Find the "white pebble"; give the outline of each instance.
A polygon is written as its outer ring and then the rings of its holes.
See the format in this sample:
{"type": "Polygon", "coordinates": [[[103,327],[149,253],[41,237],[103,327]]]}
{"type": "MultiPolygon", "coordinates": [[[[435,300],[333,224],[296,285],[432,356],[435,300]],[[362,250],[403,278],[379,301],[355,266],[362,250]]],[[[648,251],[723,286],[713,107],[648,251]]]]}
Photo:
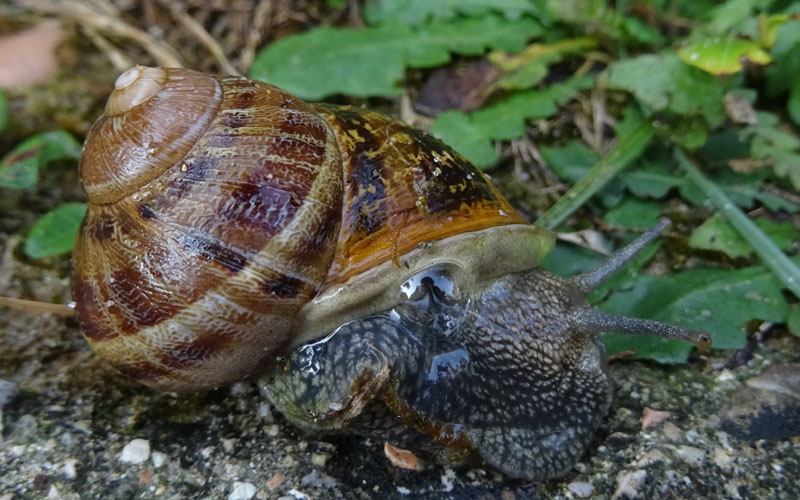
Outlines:
{"type": "Polygon", "coordinates": [[[706,452],[698,448],[690,446],[681,446],[677,448],[677,455],[686,463],[691,466],[698,467],[704,463],[706,456],[706,452]]]}
{"type": "Polygon", "coordinates": [[[252,483],[246,482],[237,482],[239,481],[233,483],[233,487],[228,497],[228,500],[249,500],[255,495],[256,491],[256,487],[252,483]]]}
{"type": "Polygon", "coordinates": [[[150,446],[149,441],[142,439],[134,439],[125,446],[122,451],[119,458],[121,462],[136,464],[140,464],[146,461],[150,455],[150,446]]]}
{"type": "Polygon", "coordinates": [[[594,491],[593,485],[589,483],[585,482],[573,482],[568,485],[568,489],[578,498],[588,498],[592,496],[594,491]]]}
{"type": "Polygon", "coordinates": [[[74,458],[70,458],[65,461],[61,468],[61,471],[65,478],[69,480],[73,480],[77,477],[77,473],[76,466],[78,461],[74,458]]]}
{"type": "Polygon", "coordinates": [[[153,452],[151,455],[151,462],[154,467],[158,468],[162,466],[165,462],[167,458],[166,454],[159,452],[153,452]]]}

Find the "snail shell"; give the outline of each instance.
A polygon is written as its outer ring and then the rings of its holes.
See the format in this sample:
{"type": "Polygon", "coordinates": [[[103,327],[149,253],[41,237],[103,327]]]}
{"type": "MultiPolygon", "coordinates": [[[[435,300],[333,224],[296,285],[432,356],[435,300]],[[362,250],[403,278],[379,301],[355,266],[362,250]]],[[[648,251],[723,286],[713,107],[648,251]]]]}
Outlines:
{"type": "Polygon", "coordinates": [[[398,300],[399,285],[411,274],[435,261],[454,262],[472,271],[475,281],[534,267],[553,243],[550,234],[527,224],[474,166],[434,137],[377,113],[349,107],[313,106],[271,85],[238,77],[219,78],[184,69],[136,67],[120,76],[104,113],[88,134],[79,168],[89,207],[78,236],[75,251],[74,287],[80,324],[93,349],[126,374],[156,388],[179,391],[217,387],[258,372],[281,352],[319,337],[350,320],[388,308],[398,300]]]}

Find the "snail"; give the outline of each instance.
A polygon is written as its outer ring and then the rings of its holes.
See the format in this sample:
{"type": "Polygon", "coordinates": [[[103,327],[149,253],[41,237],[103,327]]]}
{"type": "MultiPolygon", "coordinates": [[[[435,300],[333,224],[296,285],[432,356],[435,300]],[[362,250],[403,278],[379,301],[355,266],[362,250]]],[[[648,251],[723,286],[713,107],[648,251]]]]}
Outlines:
{"type": "Polygon", "coordinates": [[[584,297],[667,227],[665,221],[643,235],[595,271],[566,280],[546,272],[538,265],[554,243],[552,233],[529,223],[513,209],[483,173],[435,137],[377,113],[354,107],[307,103],[271,85],[238,77],[216,77],[189,70],[137,66],[120,75],[103,114],[88,133],[78,170],[89,204],[74,250],[74,293],[80,326],[93,349],[123,373],[160,390],[185,391],[215,388],[262,372],[263,392],[293,425],[312,430],[379,435],[392,442],[434,449],[455,461],[476,455],[508,476],[535,480],[564,475],[581,455],[611,402],[611,383],[605,351],[595,334],[603,330],[658,335],[710,346],[707,334],[643,319],[613,316],[589,307],[584,297]]]}

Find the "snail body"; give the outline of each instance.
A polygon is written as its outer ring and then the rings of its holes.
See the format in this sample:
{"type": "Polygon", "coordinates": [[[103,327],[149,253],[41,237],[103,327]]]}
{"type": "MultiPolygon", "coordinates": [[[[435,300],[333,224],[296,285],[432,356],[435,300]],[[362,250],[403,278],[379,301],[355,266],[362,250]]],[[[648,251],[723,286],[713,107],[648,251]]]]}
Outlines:
{"type": "Polygon", "coordinates": [[[644,332],[707,344],[705,336],[679,327],[601,314],[587,306],[583,296],[664,229],[649,231],[596,272],[566,281],[537,268],[554,241],[550,233],[524,221],[480,171],[436,138],[376,113],[350,107],[311,105],[268,84],[237,77],[218,78],[183,69],[135,67],[120,76],[104,113],[88,134],[79,168],[89,207],[75,246],[74,292],[81,328],[95,351],[128,375],[161,390],[182,391],[215,388],[267,370],[264,392],[293,424],[319,430],[349,429],[368,434],[377,431],[403,442],[445,447],[457,459],[474,452],[510,476],[537,479],[565,473],[585,448],[610,400],[611,383],[597,331],[644,332]]]}

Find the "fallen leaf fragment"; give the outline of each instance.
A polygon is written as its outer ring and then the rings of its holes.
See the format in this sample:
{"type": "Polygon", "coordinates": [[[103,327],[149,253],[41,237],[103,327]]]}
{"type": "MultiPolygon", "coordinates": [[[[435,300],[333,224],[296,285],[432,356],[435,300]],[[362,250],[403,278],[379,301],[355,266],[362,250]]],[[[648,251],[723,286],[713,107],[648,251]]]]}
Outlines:
{"type": "Polygon", "coordinates": [[[274,491],[282,485],[286,479],[286,475],[279,471],[278,471],[273,474],[273,476],[266,482],[266,486],[270,491],[274,491]]]}
{"type": "Polygon", "coordinates": [[[395,467],[412,470],[416,469],[418,462],[416,455],[411,451],[396,447],[388,442],[385,442],[384,447],[384,453],[389,460],[395,467]]]}
{"type": "Polygon", "coordinates": [[[642,423],[642,430],[646,430],[649,428],[654,427],[660,424],[670,417],[671,413],[667,411],[660,411],[645,407],[643,412],[642,423]]]}
{"type": "Polygon", "coordinates": [[[0,88],[7,88],[19,86],[36,84],[47,80],[56,69],[58,64],[55,55],[55,50],[64,37],[64,33],[59,22],[52,20],[46,20],[29,29],[10,35],[0,37],[0,88]]]}

